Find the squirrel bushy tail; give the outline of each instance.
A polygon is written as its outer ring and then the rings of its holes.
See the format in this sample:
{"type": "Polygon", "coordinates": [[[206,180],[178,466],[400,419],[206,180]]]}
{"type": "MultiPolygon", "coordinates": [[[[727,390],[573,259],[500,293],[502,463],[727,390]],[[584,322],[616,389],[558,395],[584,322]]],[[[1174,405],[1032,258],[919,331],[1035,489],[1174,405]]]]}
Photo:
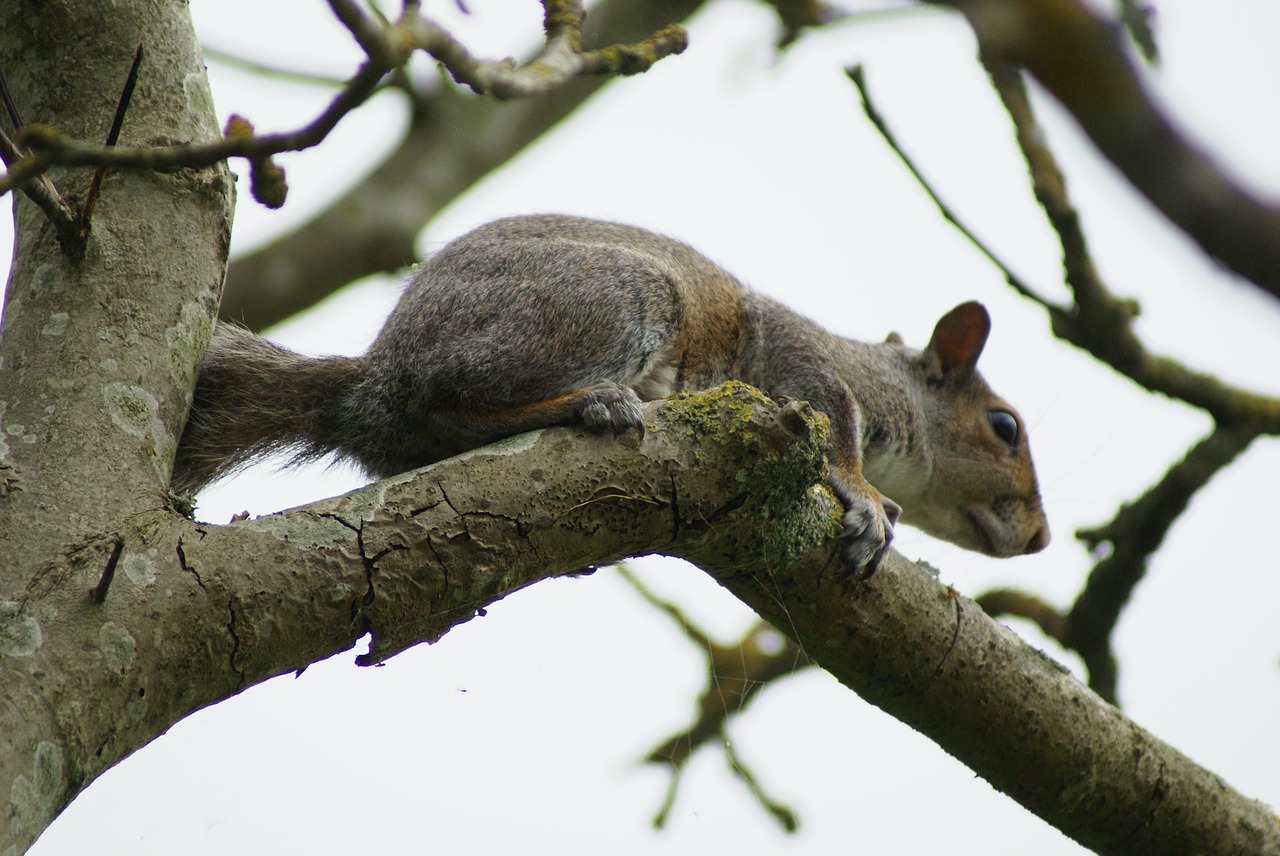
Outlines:
{"type": "Polygon", "coordinates": [[[364,375],[361,360],[347,357],[312,358],[290,351],[233,324],[219,323],[214,331],[196,387],[189,418],[178,448],[171,487],[178,494],[192,494],[207,485],[246,466],[263,455],[278,451],[292,451],[295,461],[315,460],[345,445],[341,420],[334,407],[364,375]]]}

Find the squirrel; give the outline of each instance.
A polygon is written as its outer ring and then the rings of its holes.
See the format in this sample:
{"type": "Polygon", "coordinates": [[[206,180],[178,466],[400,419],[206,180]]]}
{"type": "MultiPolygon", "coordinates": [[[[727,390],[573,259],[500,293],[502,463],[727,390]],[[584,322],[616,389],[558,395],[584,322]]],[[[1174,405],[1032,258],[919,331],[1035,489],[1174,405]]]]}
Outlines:
{"type": "Polygon", "coordinates": [[[638,227],[561,215],[533,215],[496,220],[448,244],[419,267],[379,335],[363,356],[315,358],[294,353],[236,325],[218,323],[199,374],[188,421],[177,450],[171,489],[188,495],[270,452],[288,449],[302,462],[331,454],[358,463],[371,477],[386,478],[525,431],[577,423],[597,432],[643,431],[641,402],[738,379],[772,396],[805,400],[830,420],[829,485],[844,506],[843,549],[850,567],[868,576],[878,568],[899,519],[962,547],[1000,558],[1038,552],[1050,541],[1023,421],[1014,409],[991,391],[975,367],[990,332],[990,316],[979,302],[964,302],[940,318],[924,351],[909,349],[896,333],[877,345],[843,338],[745,285],[690,246],[638,227]]]}

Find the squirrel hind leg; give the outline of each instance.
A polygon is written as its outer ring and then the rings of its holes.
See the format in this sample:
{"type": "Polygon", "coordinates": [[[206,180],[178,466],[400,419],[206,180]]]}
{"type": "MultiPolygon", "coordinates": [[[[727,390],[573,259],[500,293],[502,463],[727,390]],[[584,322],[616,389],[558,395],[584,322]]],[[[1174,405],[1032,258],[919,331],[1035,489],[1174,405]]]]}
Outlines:
{"type": "Polygon", "coordinates": [[[548,427],[579,424],[596,433],[610,431],[617,435],[634,428],[642,439],[644,433],[641,400],[632,388],[609,380],[563,392],[538,401],[507,407],[488,406],[452,416],[448,421],[458,420],[469,426],[481,445],[504,437],[548,427]]]}

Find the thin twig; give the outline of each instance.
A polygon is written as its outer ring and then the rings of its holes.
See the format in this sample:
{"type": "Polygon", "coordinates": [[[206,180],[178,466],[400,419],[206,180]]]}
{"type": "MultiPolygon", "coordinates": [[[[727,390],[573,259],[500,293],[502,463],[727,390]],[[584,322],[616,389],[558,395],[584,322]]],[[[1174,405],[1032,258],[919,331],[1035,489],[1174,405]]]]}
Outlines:
{"type": "Polygon", "coordinates": [[[1266,433],[1280,434],[1280,399],[1227,384],[1208,374],[1192,370],[1176,360],[1150,353],[1138,338],[1131,324],[1138,311],[1135,302],[1114,296],[1102,283],[1087,249],[1078,214],[1066,196],[1065,181],[1041,130],[1036,124],[1019,77],[1015,85],[998,67],[992,78],[1017,128],[1017,138],[1032,173],[1034,190],[1062,242],[1067,279],[1076,303],[1067,309],[1047,301],[1021,279],[972,232],[944,202],[907,155],[872,102],[859,66],[847,71],[862,95],[866,115],[946,218],[998,268],[1016,291],[1047,309],[1056,336],[1084,350],[1147,389],[1207,410],[1225,424],[1251,423],[1266,433]]]}
{"type": "MultiPolygon", "coordinates": [[[[79,225],[79,217],[72,205],[60,194],[51,180],[43,173],[50,165],[45,159],[29,157],[0,125],[0,157],[8,169],[6,175],[0,175],[0,189],[10,180],[23,186],[24,192],[41,210],[53,226],[61,246],[74,258],[83,256],[84,236],[79,225]]],[[[16,132],[23,127],[21,116],[9,90],[2,68],[0,71],[0,98],[16,132]]]]}
{"type": "MultiPolygon", "coordinates": [[[[1148,389],[1180,399],[1213,413],[1220,427],[1197,446],[1140,500],[1122,510],[1108,527],[1077,535],[1088,543],[1110,542],[1113,551],[1095,566],[1084,591],[1066,616],[1033,594],[1001,589],[983,595],[979,602],[992,614],[1013,614],[1036,621],[1048,635],[1080,653],[1088,669],[1091,686],[1105,698],[1115,700],[1117,669],[1109,638],[1127,599],[1145,572],[1147,561],[1194,493],[1241,452],[1259,433],[1280,433],[1280,400],[1229,386],[1167,358],[1149,354],[1131,329],[1137,306],[1114,295],[1102,281],[1094,265],[1077,212],[1067,196],[1065,178],[1033,115],[1019,69],[984,54],[983,61],[1015,125],[1017,140],[1030,170],[1034,192],[1059,238],[1063,251],[1065,278],[1076,300],[1070,310],[1051,305],[1022,289],[1017,289],[1048,308],[1055,334],[1085,350],[1148,389]]],[[[981,245],[947,208],[903,152],[870,101],[858,69],[849,72],[861,92],[868,117],[946,216],[1005,273],[1009,269],[981,245]]]]}
{"type": "Polygon", "coordinates": [[[1081,593],[1065,614],[1035,595],[1013,589],[996,589],[983,594],[976,601],[992,616],[1011,615],[1035,621],[1046,635],[1080,655],[1089,674],[1089,685],[1105,699],[1117,704],[1118,665],[1111,646],[1111,638],[1125,605],[1145,575],[1151,558],[1195,495],[1219,472],[1244,452],[1259,433],[1252,427],[1229,428],[1221,425],[1196,445],[1139,499],[1122,507],[1108,524],[1075,533],[1094,553],[1105,547],[1106,555],[1095,564],[1081,593]]]}
{"type": "Polygon", "coordinates": [[[14,164],[21,159],[23,155],[20,149],[8,134],[2,126],[0,126],[0,157],[6,165],[14,164]]]}
{"type": "MultiPolygon", "coordinates": [[[[113,120],[104,144],[108,147],[114,147],[118,141],[124,119],[136,85],[138,74],[144,51],[143,45],[139,43],[119,99],[113,120]]],[[[107,168],[103,166],[95,172],[80,213],[79,222],[81,232],[87,236],[93,212],[107,168]]]]}
{"type": "Polygon", "coordinates": [[[124,547],[124,538],[117,536],[103,572],[98,583],[90,593],[91,601],[99,604],[104,602],[109,588],[113,580],[114,574],[124,547]]]}
{"type": "Polygon", "coordinates": [[[1007,265],[998,257],[996,253],[969,229],[950,206],[941,198],[899,142],[876,106],[866,85],[863,67],[859,64],[846,68],[846,74],[858,89],[864,114],[934,203],[945,220],[949,222],[1002,273],[1008,284],[1023,296],[1049,308],[1054,308],[1052,304],[1036,292],[1007,265]]]}
{"type": "MultiPolygon", "coordinates": [[[[383,86],[401,88],[411,98],[413,107],[405,134],[386,160],[301,230],[231,262],[221,308],[222,316],[239,320],[258,330],[362,276],[411,264],[416,258],[415,246],[420,230],[440,209],[491,170],[499,166],[607,84],[607,78],[589,77],[537,99],[514,103],[474,98],[460,87],[449,85],[431,86],[413,82],[403,66],[385,80],[383,86]],[[397,213],[374,226],[364,214],[372,204],[397,213]],[[274,284],[268,301],[260,284],[265,276],[274,284]],[[408,185],[402,180],[407,169],[418,177],[408,185]],[[478,133],[486,142],[480,149],[473,144],[478,133]],[[317,240],[327,249],[318,255],[313,248],[317,240]],[[287,274],[281,274],[279,262],[286,257],[287,274]],[[437,168],[423,169],[424,158],[437,168]]],[[[687,19],[704,5],[703,0],[666,0],[661,4],[636,4],[631,0],[602,0],[592,5],[591,22],[598,45],[625,41],[633,31],[656,31],[670,21],[687,19]]],[[[533,56],[542,46],[539,38],[531,51],[520,51],[520,57],[533,56]]],[[[447,78],[448,71],[438,66],[438,77],[447,78]]]]}
{"type": "Polygon", "coordinates": [[[984,54],[1024,67],[1072,115],[1098,148],[1142,194],[1207,254],[1280,299],[1280,206],[1259,196],[1223,171],[1211,157],[1177,127],[1149,93],[1116,21],[1096,14],[1081,0],[944,0],[965,15],[984,54]]]}
{"type": "Polygon", "coordinates": [[[1008,615],[1029,620],[1036,624],[1045,635],[1062,643],[1066,625],[1066,618],[1060,610],[1038,596],[1017,589],[1007,588],[991,589],[974,599],[990,617],[999,617],[1008,615]]]}
{"type": "Polygon", "coordinates": [[[370,59],[388,65],[394,64],[389,55],[387,35],[387,29],[372,18],[366,15],[360,6],[350,0],[329,0],[330,9],[339,20],[349,31],[370,59]]]}
{"type": "Polygon", "coordinates": [[[612,45],[584,52],[580,44],[585,13],[577,0],[544,0],[547,36],[543,49],[533,60],[520,65],[509,59],[495,61],[476,58],[456,39],[434,21],[407,10],[398,24],[400,31],[408,35],[415,46],[442,62],[456,80],[479,93],[501,98],[531,97],[557,88],[576,76],[604,74],[630,75],[644,72],[660,59],[682,52],[687,45],[687,33],[679,24],[668,25],[639,42],[612,45]]]}
{"type": "Polygon", "coordinates": [[[749,765],[736,752],[728,735],[722,734],[721,744],[727,760],[733,773],[741,780],[763,809],[778,822],[786,833],[795,833],[799,826],[798,816],[793,808],[775,799],[769,795],[749,765]]]}
{"type": "Polygon", "coordinates": [[[209,60],[259,76],[268,77],[292,83],[322,87],[330,89],[344,85],[345,80],[341,77],[285,68],[268,64],[204,44],[202,48],[204,56],[209,60]]]}
{"type": "Polygon", "coordinates": [[[9,117],[11,123],[15,130],[22,128],[25,124],[21,117],[7,84],[7,80],[1,68],[0,71],[0,98],[3,102],[6,112],[9,117]]]}
{"type": "Polygon", "coordinates": [[[1141,0],[1119,0],[1120,12],[1120,19],[1131,38],[1138,47],[1145,60],[1153,64],[1158,63],[1160,58],[1159,51],[1152,22],[1154,11],[1151,5],[1141,0]]]}
{"type": "MultiPolygon", "coordinates": [[[[161,170],[208,167],[235,156],[260,159],[282,152],[304,150],[320,143],[344,116],[360,105],[377,86],[387,69],[370,62],[365,64],[344,89],[315,120],[294,132],[273,134],[227,137],[212,143],[153,147],[101,146],[77,141],[48,126],[28,125],[18,139],[33,152],[25,159],[42,158],[41,166],[60,165],[161,170]]],[[[0,193],[8,191],[14,184],[0,178],[0,193]]]]}
{"type": "Polygon", "coordinates": [[[344,116],[366,102],[387,74],[407,60],[412,52],[419,49],[441,62],[455,78],[482,92],[504,98],[545,93],[582,74],[633,74],[645,70],[661,58],[682,52],[688,41],[684,30],[678,25],[665,26],[643,41],[583,51],[579,47],[581,16],[574,17],[577,0],[543,0],[548,13],[564,11],[570,18],[556,24],[540,56],[519,67],[510,61],[481,60],[471,55],[458,40],[430,19],[421,17],[417,3],[406,4],[400,20],[383,26],[362,12],[351,0],[330,0],[331,8],[367,52],[368,58],[316,120],[292,132],[267,135],[238,135],[211,143],[145,148],[93,146],[67,137],[52,127],[38,125],[26,126],[17,140],[31,151],[0,178],[0,195],[24,184],[55,165],[161,170],[208,167],[234,156],[261,161],[281,152],[299,151],[319,144],[344,116]]]}
{"type": "Polygon", "coordinates": [[[679,607],[654,595],[623,565],[617,570],[647,602],[664,612],[707,657],[707,685],[698,701],[698,713],[689,727],[671,736],[645,756],[644,762],[670,765],[672,777],[666,797],[654,820],[655,826],[661,827],[669,815],[682,773],[696,750],[713,741],[717,741],[734,771],[766,810],[789,831],[794,831],[796,823],[795,813],[788,807],[770,798],[752,773],[733,752],[726,731],[729,721],[746,707],[754,696],[766,686],[811,664],[810,660],[795,644],[763,621],[758,621],[736,644],[719,645],[704,631],[698,628],[679,607]],[[776,646],[764,645],[765,637],[776,635],[776,646]]]}
{"type": "Polygon", "coordinates": [[[775,45],[781,51],[796,43],[805,30],[836,25],[860,24],[921,14],[928,14],[931,10],[926,6],[915,3],[907,3],[855,10],[829,4],[820,0],[765,0],[766,4],[773,8],[781,26],[781,31],[775,45]]]}

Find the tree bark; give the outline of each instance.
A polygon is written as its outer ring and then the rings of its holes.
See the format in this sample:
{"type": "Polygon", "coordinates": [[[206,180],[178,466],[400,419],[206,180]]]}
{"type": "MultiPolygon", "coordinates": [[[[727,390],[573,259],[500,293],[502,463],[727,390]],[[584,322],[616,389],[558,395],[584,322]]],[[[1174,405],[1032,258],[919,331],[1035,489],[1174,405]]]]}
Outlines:
{"type": "Polygon", "coordinates": [[[1223,171],[1211,155],[1177,128],[1146,90],[1130,56],[1119,24],[1096,14],[1081,0],[928,0],[958,9],[968,20],[984,53],[1023,66],[1068,110],[1097,147],[1141,194],[1210,256],[1274,296],[1280,298],[1280,205],[1260,198],[1223,171]]]}
{"type": "Polygon", "coordinates": [[[1062,668],[936,579],[932,571],[894,555],[870,582],[853,581],[838,559],[839,508],[822,483],[825,435],[821,419],[801,403],[780,408],[746,387],[737,386],[650,406],[644,442],[559,429],[524,436],[303,508],[226,526],[200,525],[163,510],[135,516],[112,531],[54,558],[3,621],[6,699],[0,721],[9,748],[0,765],[11,784],[6,845],[24,847],[95,776],[196,709],[350,647],[367,630],[373,637],[366,665],[443,634],[522,586],[637,554],[657,552],[687,559],[707,570],[864,698],[927,735],[998,788],[1076,840],[1104,854],[1280,853],[1280,826],[1267,807],[1243,797],[1101,700],[1062,668]],[[100,603],[90,597],[117,542],[122,544],[114,580],[100,603]]]}
{"type": "MultiPolygon", "coordinates": [[[[129,172],[107,173],[92,218],[84,258],[77,261],[63,252],[41,210],[15,193],[17,237],[0,345],[0,457],[9,468],[0,533],[0,595],[12,597],[55,547],[82,533],[102,530],[125,510],[159,506],[220,291],[230,235],[233,189],[225,167],[163,174],[129,172]]],[[[212,140],[219,135],[197,42],[184,4],[52,2],[37,4],[6,4],[0,15],[0,61],[24,121],[52,124],[79,138],[105,139],[138,44],[145,52],[135,93],[122,126],[121,143],[142,144],[212,140]]],[[[61,169],[51,175],[61,193],[79,206],[92,176],[91,169],[61,169]]]]}
{"type": "MultiPolygon", "coordinates": [[[[176,630],[141,640],[136,634],[137,615],[125,604],[95,605],[88,595],[109,567],[127,577],[148,578],[157,560],[149,544],[174,527],[164,489],[198,365],[217,305],[227,256],[234,191],[225,164],[214,169],[163,174],[109,173],[102,184],[82,259],[65,254],[44,214],[19,193],[15,195],[17,239],[0,340],[0,662],[0,795],[0,853],[23,849],[88,780],[155,734],[129,726],[130,712],[150,705],[135,676],[152,668],[151,645],[204,644],[176,630]]],[[[198,46],[185,3],[52,1],[0,7],[0,63],[24,121],[52,124],[79,138],[105,140],[138,45],[145,47],[137,87],[123,124],[120,142],[139,144],[211,140],[219,134],[198,46]]],[[[51,172],[59,191],[78,207],[91,180],[91,170],[69,169],[51,172]]],[[[197,673],[181,678],[193,700],[223,697],[197,673]]],[[[167,628],[186,619],[170,613],[167,628]]]]}

